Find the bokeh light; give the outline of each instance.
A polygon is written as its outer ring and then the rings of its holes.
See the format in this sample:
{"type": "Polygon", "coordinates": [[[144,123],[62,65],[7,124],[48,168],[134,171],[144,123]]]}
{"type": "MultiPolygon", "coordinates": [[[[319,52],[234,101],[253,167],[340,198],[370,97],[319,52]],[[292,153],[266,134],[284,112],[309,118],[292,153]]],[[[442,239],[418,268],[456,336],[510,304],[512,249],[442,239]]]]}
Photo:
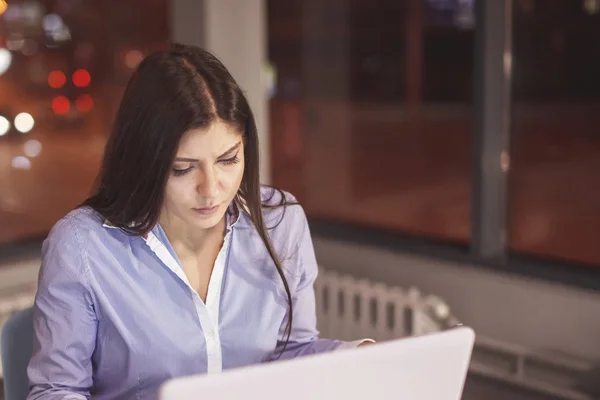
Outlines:
{"type": "Polygon", "coordinates": [[[58,89],[62,87],[66,84],[66,78],[65,74],[61,71],[56,70],[49,73],[48,78],[48,82],[49,86],[53,88],[58,89]]]}
{"type": "Polygon", "coordinates": [[[127,67],[131,69],[135,69],[143,59],[143,55],[141,51],[137,50],[131,50],[126,53],[124,58],[125,64],[127,67]]]}
{"type": "Polygon", "coordinates": [[[40,141],[36,140],[28,140],[24,145],[24,152],[26,156],[30,158],[34,158],[38,156],[40,153],[42,149],[42,145],[40,141]]]}
{"type": "Polygon", "coordinates": [[[76,106],[77,109],[81,112],[88,112],[92,110],[94,106],[94,102],[92,98],[89,94],[83,94],[78,97],[75,102],[76,106]]]}
{"type": "Polygon", "coordinates": [[[14,123],[15,128],[20,132],[24,134],[30,132],[33,128],[35,124],[35,121],[31,114],[24,112],[18,114],[15,118],[14,123]]]}
{"type": "Polygon", "coordinates": [[[43,27],[46,32],[54,32],[58,31],[62,29],[64,25],[64,23],[62,19],[59,15],[55,14],[48,14],[43,17],[43,24],[42,22],[43,27]]]}
{"type": "Polygon", "coordinates": [[[0,48],[0,75],[2,75],[7,71],[10,66],[12,62],[12,54],[8,49],[4,48],[0,48]]]}
{"type": "Polygon", "coordinates": [[[6,135],[10,129],[11,123],[10,125],[10,121],[6,118],[4,116],[0,115],[0,137],[6,135]]]}
{"type": "Polygon", "coordinates": [[[78,87],[86,87],[89,85],[91,81],[91,77],[88,71],[84,69],[79,69],[74,72],[72,78],[74,85],[78,87]]]}
{"type": "Polygon", "coordinates": [[[70,109],[70,102],[68,98],[64,96],[58,96],[53,99],[52,104],[52,108],[53,112],[57,115],[64,115],[68,113],[70,109]]]}
{"type": "Polygon", "coordinates": [[[15,169],[29,170],[31,167],[31,163],[29,159],[27,157],[23,156],[17,156],[13,158],[11,162],[11,166],[15,169]]]}

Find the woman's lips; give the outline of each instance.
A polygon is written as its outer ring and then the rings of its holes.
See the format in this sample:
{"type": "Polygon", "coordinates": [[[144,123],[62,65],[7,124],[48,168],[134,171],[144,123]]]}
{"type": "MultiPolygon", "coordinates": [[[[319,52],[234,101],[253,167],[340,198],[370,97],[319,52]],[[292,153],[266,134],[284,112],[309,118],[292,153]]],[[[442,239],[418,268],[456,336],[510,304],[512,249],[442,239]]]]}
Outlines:
{"type": "Polygon", "coordinates": [[[219,208],[219,206],[218,205],[214,205],[216,206],[201,208],[193,208],[193,210],[199,214],[204,215],[211,215],[215,213],[219,208]]]}

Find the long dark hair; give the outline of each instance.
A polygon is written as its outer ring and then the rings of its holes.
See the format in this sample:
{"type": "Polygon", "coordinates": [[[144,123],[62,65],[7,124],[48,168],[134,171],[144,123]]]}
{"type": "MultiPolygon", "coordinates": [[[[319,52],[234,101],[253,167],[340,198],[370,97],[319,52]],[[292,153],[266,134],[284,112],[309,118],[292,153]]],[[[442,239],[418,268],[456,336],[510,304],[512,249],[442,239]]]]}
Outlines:
{"type": "MultiPolygon", "coordinates": [[[[106,147],[95,193],[82,204],[92,207],[113,224],[131,235],[145,235],[157,224],[164,197],[164,191],[181,138],[187,130],[207,127],[218,119],[238,128],[244,138],[245,169],[240,187],[234,201],[246,210],[276,267],[287,295],[288,313],[283,352],[288,343],[291,331],[293,310],[291,294],[281,261],[272,244],[264,221],[259,178],[259,148],[257,130],[254,117],[247,100],[239,86],[221,62],[209,52],[194,46],[175,44],[168,50],[154,53],[142,61],[127,85],[106,147]]],[[[278,206],[288,205],[282,192],[278,206]]]]}

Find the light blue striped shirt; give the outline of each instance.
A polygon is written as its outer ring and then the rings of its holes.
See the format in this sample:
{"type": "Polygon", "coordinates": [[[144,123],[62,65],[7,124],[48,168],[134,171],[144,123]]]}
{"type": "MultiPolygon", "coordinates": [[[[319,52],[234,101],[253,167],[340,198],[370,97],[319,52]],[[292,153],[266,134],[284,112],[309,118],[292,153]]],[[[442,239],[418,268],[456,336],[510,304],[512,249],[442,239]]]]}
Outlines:
{"type": "MultiPolygon", "coordinates": [[[[33,356],[28,369],[31,389],[28,399],[154,399],[160,385],[170,378],[214,372],[270,360],[278,355],[286,322],[287,298],[279,275],[248,215],[243,210],[229,215],[224,243],[217,257],[210,280],[205,304],[190,286],[176,255],[160,225],[156,226],[147,237],[130,236],[110,225],[93,209],[86,207],[71,212],[54,226],[44,244],[38,290],[34,307],[35,344],[33,356]]],[[[317,338],[314,285],[317,274],[317,265],[306,218],[300,205],[288,206],[284,214],[282,208],[265,211],[265,220],[268,228],[282,222],[269,232],[276,250],[282,259],[293,297],[294,315],[290,342],[281,359],[355,346],[360,342],[345,342],[317,338]]],[[[269,197],[267,190],[263,188],[263,197],[269,197]]]]}

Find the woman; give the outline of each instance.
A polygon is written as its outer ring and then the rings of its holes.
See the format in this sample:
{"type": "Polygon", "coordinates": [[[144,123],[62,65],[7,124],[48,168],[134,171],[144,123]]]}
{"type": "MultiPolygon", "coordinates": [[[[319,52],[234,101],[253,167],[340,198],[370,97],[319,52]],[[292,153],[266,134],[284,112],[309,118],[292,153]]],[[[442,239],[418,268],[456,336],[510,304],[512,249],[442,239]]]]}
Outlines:
{"type": "Polygon", "coordinates": [[[159,385],[170,378],[186,375],[217,372],[228,368],[356,346],[365,342],[345,342],[317,338],[313,283],[318,271],[305,214],[289,194],[259,186],[258,139],[253,115],[241,90],[221,62],[207,52],[191,46],[175,45],[172,49],[149,56],[140,65],[127,86],[106,150],[96,193],[54,226],[43,246],[42,264],[34,309],[35,347],[28,371],[31,387],[29,399],[108,399],[155,398],[159,385]]]}

